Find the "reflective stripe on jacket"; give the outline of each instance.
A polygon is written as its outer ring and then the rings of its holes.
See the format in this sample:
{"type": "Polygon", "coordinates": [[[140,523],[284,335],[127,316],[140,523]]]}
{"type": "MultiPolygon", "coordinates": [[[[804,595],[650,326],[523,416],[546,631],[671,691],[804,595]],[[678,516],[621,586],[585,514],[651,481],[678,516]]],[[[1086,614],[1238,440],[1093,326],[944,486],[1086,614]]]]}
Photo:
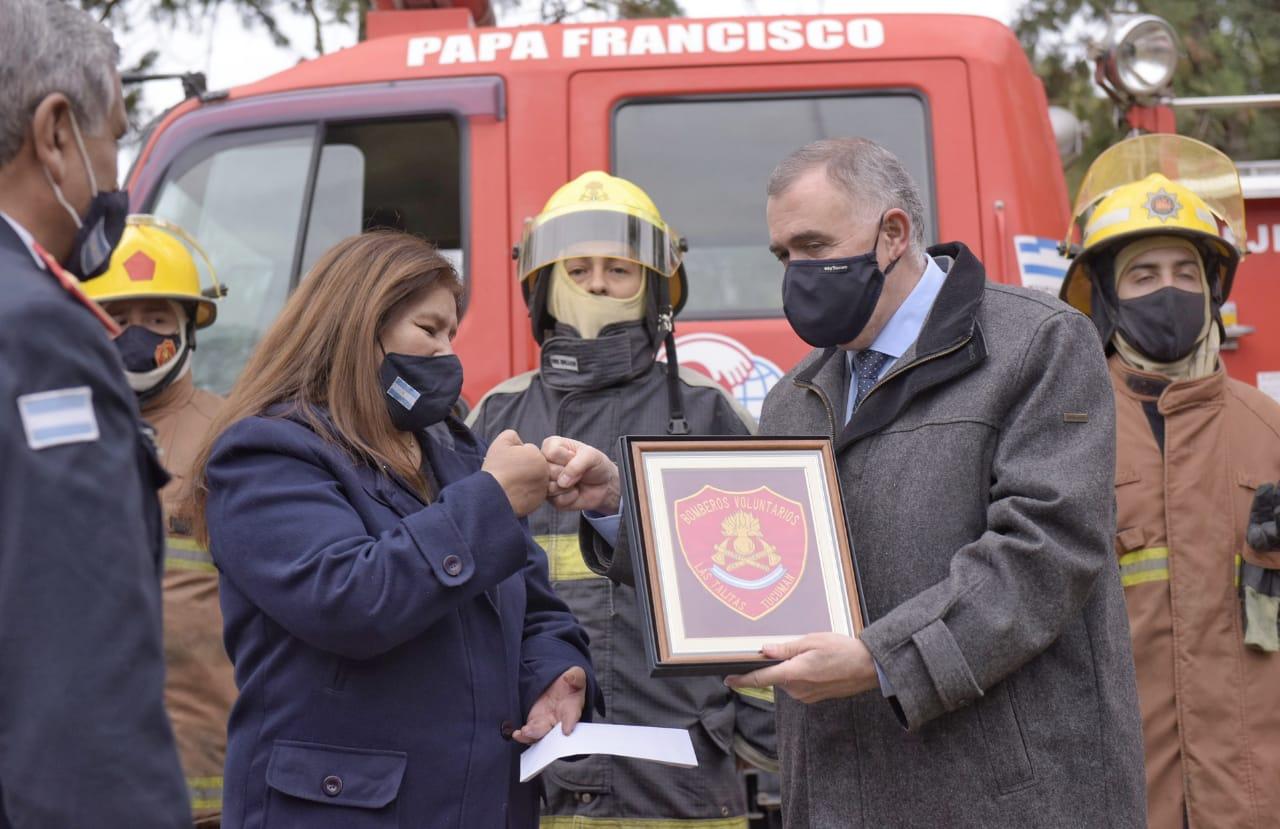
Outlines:
{"type": "Polygon", "coordinates": [[[1257,554],[1244,539],[1255,488],[1280,476],[1280,406],[1255,389],[1219,372],[1203,379],[1172,383],[1134,370],[1113,355],[1109,364],[1117,403],[1116,497],[1118,510],[1116,549],[1129,617],[1143,721],[1150,827],[1181,829],[1185,802],[1191,827],[1267,827],[1276,825],[1280,808],[1280,657],[1244,647],[1237,572],[1241,557],[1261,566],[1280,567],[1280,554],[1257,554]],[[1164,452],[1159,448],[1143,404],[1155,404],[1164,421],[1164,452]]]}
{"type": "Polygon", "coordinates": [[[167,528],[163,581],[164,643],[166,667],[165,702],[176,737],[195,820],[210,819],[221,814],[223,765],[225,760],[227,721],[236,693],[232,667],[223,644],[223,624],[219,606],[218,573],[209,552],[190,536],[190,517],[186,502],[195,457],[223,400],[210,392],[196,389],[189,373],[147,403],[142,415],[156,430],[162,461],[173,478],[161,492],[167,528]]]}
{"type": "MultiPolygon", "coordinates": [[[[681,769],[601,755],[551,765],[542,775],[547,793],[542,829],[698,827],[702,829],[747,829],[746,804],[734,754],[771,766],[776,755],[771,695],[747,697],[731,694],[718,677],[651,678],[643,644],[641,617],[634,589],[596,575],[585,566],[578,542],[579,514],[558,512],[546,504],[529,517],[531,530],[547,553],[553,585],[588,632],[609,722],[688,728],[700,763],[696,769],[681,769]]],[[[648,367],[627,381],[598,389],[566,391],[552,389],[538,372],[520,375],[493,389],[471,415],[472,427],[487,440],[509,427],[537,446],[547,436],[560,435],[588,442],[617,460],[619,436],[629,434],[665,434],[668,416],[665,367],[653,363],[650,351],[648,367]]],[[[750,415],[733,403],[718,385],[694,371],[681,369],[684,411],[693,435],[742,435],[754,430],[750,415]]]]}

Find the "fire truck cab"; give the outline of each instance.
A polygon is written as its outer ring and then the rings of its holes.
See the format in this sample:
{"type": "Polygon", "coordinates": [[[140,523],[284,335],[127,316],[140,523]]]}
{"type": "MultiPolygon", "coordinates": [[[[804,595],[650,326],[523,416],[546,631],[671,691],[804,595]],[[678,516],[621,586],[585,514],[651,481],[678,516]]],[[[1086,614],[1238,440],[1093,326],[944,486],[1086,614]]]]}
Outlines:
{"type": "Polygon", "coordinates": [[[862,135],[884,144],[904,160],[926,198],[929,241],[962,239],[982,257],[991,279],[1040,286],[1055,293],[1066,264],[1054,249],[1068,220],[1068,200],[1043,91],[1010,29],[988,18],[944,15],[814,16],[670,20],[509,28],[473,27],[465,10],[372,12],[368,40],[249,85],[189,99],[162,117],[147,137],[129,177],[133,208],[180,224],[202,242],[228,291],[215,326],[202,334],[196,381],[218,392],[227,392],[255,344],[322,251],[347,235],[372,227],[395,227],[431,239],[459,265],[471,297],[456,344],[468,372],[464,396],[472,404],[495,383],[536,366],[537,356],[510,255],[524,225],[557,187],[585,170],[604,169],[639,183],[686,241],[691,297],[677,324],[682,361],[711,375],[756,414],[767,389],[807,351],[781,315],[781,267],[767,251],[764,186],[771,168],[791,150],[821,137],[862,135]]]}
{"type": "MultiPolygon", "coordinates": [[[[1056,292],[1067,264],[1056,249],[1069,220],[1068,199],[1044,93],[1011,31],[991,18],[945,15],[809,16],[671,20],[507,28],[472,25],[493,20],[485,0],[468,0],[463,9],[371,11],[368,40],[249,85],[190,98],[165,115],[149,133],[129,178],[133,209],[175,221],[201,240],[229,291],[215,327],[202,334],[196,381],[218,392],[227,392],[260,336],[322,251],[345,236],[373,227],[395,227],[431,239],[457,263],[469,287],[469,304],[456,344],[468,370],[463,399],[472,403],[497,382],[535,366],[537,357],[510,255],[524,224],[560,184],[589,169],[604,169],[643,186],[686,242],[691,296],[676,330],[683,362],[709,374],[756,414],[768,388],[808,350],[781,316],[780,267],[767,252],[764,182],[775,163],[796,147],[823,136],[862,135],[883,143],[903,159],[925,195],[930,241],[963,240],[981,256],[991,279],[1056,292]]],[[[1225,361],[1232,375],[1280,395],[1280,329],[1265,318],[1280,298],[1280,166],[1241,164],[1247,199],[1248,249],[1226,317],[1225,361]]]]}

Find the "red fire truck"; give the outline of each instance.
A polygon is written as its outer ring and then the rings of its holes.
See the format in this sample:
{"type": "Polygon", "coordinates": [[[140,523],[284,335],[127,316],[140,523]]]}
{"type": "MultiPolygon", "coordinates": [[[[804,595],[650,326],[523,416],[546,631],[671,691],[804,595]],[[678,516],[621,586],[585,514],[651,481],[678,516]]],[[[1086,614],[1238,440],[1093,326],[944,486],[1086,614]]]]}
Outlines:
{"type": "MultiPolygon", "coordinates": [[[[135,211],[155,213],[186,228],[204,245],[228,288],[216,326],[202,333],[196,381],[221,393],[230,387],[253,346],[320,253],[339,239],[369,227],[395,227],[432,239],[460,265],[472,297],[456,343],[468,371],[464,395],[471,403],[499,381],[536,366],[536,353],[510,255],[525,222],[559,185],[588,169],[605,169],[641,184],[688,243],[689,303],[677,324],[682,362],[705,371],[756,413],[768,388],[807,350],[781,315],[780,267],[767,252],[764,183],[772,167],[791,150],[816,138],[857,134],[880,141],[903,159],[925,195],[930,240],[965,240],[983,260],[992,279],[1055,291],[1067,265],[1055,250],[1069,219],[1068,198],[1042,87],[1010,30],[991,18],[945,15],[841,15],[673,20],[494,28],[486,0],[469,0],[453,10],[394,9],[370,12],[366,41],[245,86],[191,97],[161,118],[146,138],[128,181],[135,211]]],[[[1280,371],[1280,327],[1266,323],[1280,284],[1280,200],[1250,203],[1250,258],[1235,284],[1240,323],[1255,326],[1227,361],[1233,374],[1254,383],[1258,372],[1280,371]]]]}

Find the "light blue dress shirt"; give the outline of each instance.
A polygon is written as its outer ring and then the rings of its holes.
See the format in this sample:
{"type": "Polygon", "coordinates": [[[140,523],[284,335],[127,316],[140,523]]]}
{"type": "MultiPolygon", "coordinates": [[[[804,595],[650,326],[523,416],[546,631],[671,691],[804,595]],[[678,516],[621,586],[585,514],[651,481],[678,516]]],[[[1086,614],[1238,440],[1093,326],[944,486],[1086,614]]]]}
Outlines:
{"type": "Polygon", "coordinates": [[[616,547],[620,530],[620,521],[622,513],[620,505],[619,512],[611,515],[603,515],[594,511],[584,511],[583,516],[610,547],[616,547]]]}
{"type": "MultiPolygon", "coordinates": [[[[868,348],[891,357],[881,366],[877,380],[886,373],[918,338],[928,315],[945,281],[946,274],[931,257],[926,254],[925,270],[914,288],[888,321],[868,348]]],[[[849,422],[853,415],[857,396],[858,376],[853,352],[849,351],[845,355],[850,374],[849,391],[846,404],[845,423],[849,422]]],[[[893,697],[894,693],[890,683],[877,662],[873,660],[882,692],[885,697],[893,697]]]]}
{"type": "MultiPolygon", "coordinates": [[[[879,333],[869,348],[891,357],[882,365],[878,378],[884,376],[897,361],[918,338],[928,315],[945,281],[946,274],[930,256],[926,255],[926,266],[921,278],[908,296],[879,333]]],[[[846,352],[846,359],[850,374],[849,394],[846,405],[845,423],[851,419],[855,405],[858,376],[852,352],[846,352]]]]}

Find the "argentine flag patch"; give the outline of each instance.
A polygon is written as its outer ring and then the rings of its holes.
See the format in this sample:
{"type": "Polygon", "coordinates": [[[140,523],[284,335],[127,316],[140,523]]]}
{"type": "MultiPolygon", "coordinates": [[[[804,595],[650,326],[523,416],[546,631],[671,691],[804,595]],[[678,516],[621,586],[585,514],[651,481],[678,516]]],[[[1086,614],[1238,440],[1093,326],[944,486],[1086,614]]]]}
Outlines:
{"type": "Polygon", "coordinates": [[[96,441],[99,437],[99,428],[93,406],[91,388],[83,386],[18,396],[17,403],[29,447],[38,450],[58,445],[96,441]]]}
{"type": "Polygon", "coordinates": [[[402,378],[397,376],[395,380],[387,390],[387,394],[402,405],[407,410],[411,410],[416,403],[421,394],[402,378]]]}
{"type": "Polygon", "coordinates": [[[1014,241],[1019,269],[1023,286],[1044,291],[1056,297],[1061,289],[1062,283],[1071,261],[1058,252],[1058,241],[1054,239],[1025,235],[1014,236],[1014,241]]]}

